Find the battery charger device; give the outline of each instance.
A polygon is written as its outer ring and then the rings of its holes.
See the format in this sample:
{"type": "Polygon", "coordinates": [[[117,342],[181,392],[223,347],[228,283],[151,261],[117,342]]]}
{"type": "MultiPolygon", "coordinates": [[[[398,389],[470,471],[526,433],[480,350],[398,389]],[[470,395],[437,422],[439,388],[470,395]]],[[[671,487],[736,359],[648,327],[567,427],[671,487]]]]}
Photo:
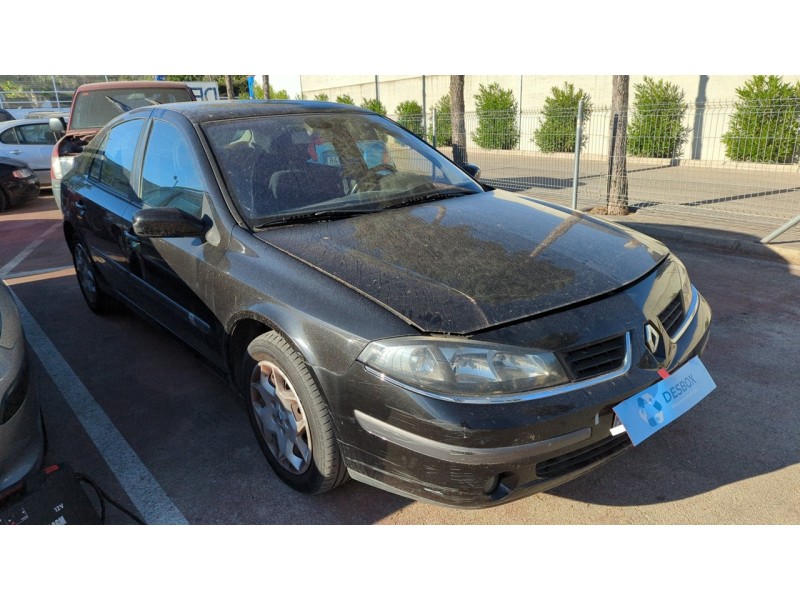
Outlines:
{"type": "Polygon", "coordinates": [[[110,503],[137,523],[144,524],[142,519],[113,500],[87,476],[80,473],[75,473],[69,465],[63,463],[45,468],[27,477],[0,497],[0,525],[96,525],[105,523],[105,501],[110,503]],[[100,515],[81,484],[86,483],[95,490],[100,506],[100,515]]]}

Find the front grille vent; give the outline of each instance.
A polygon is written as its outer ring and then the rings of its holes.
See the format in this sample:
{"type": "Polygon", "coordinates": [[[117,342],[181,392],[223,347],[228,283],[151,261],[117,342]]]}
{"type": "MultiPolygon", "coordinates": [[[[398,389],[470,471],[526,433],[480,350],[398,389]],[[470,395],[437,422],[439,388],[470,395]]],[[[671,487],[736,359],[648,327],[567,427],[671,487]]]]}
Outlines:
{"type": "Polygon", "coordinates": [[[626,336],[623,334],[616,337],[594,342],[559,353],[572,381],[579,381],[602,375],[617,370],[623,366],[626,354],[626,336]]]}
{"type": "Polygon", "coordinates": [[[658,316],[658,318],[668,335],[672,338],[680,327],[684,320],[685,314],[680,292],[658,316]]]}

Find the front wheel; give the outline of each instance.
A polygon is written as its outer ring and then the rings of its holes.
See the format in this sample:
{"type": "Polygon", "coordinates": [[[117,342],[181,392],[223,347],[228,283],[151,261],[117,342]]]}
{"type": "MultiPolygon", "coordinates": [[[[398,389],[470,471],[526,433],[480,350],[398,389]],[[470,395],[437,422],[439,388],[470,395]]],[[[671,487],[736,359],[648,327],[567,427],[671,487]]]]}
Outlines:
{"type": "Polygon", "coordinates": [[[283,481],[296,490],[308,494],[320,494],[335,488],[347,479],[347,472],[340,453],[329,409],[302,357],[277,332],[269,332],[258,337],[250,343],[243,362],[242,379],[247,385],[247,412],[261,448],[272,468],[283,481]]]}

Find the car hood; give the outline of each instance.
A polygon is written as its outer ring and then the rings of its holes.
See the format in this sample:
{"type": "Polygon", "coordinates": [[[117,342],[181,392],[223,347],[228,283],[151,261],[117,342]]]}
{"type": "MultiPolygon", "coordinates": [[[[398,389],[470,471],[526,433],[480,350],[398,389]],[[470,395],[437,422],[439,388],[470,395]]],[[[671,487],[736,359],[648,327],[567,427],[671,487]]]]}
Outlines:
{"type": "Polygon", "coordinates": [[[566,209],[507,192],[493,191],[339,220],[273,228],[255,233],[260,239],[367,296],[422,331],[466,334],[558,309],[608,294],[641,278],[667,257],[668,250],[661,244],[636,232],[566,209]]]}

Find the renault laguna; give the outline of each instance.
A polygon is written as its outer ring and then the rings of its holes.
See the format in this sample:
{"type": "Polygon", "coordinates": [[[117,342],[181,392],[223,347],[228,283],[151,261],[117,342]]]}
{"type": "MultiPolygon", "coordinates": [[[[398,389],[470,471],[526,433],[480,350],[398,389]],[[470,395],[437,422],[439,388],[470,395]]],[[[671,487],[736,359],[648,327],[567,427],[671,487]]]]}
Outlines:
{"type": "Polygon", "coordinates": [[[225,373],[243,400],[262,451],[278,476],[293,489],[312,494],[329,491],[351,478],[412,498],[459,507],[488,507],[551,488],[601,465],[669,424],[710,392],[714,384],[698,358],[706,344],[712,313],[691,282],[683,265],[664,245],[636,232],[575,211],[481,184],[477,166],[460,167],[393,121],[354,106],[300,101],[183,102],[135,109],[111,121],[84,150],[62,183],[64,230],[84,299],[99,314],[122,302],[173,333],[225,373]]]}

